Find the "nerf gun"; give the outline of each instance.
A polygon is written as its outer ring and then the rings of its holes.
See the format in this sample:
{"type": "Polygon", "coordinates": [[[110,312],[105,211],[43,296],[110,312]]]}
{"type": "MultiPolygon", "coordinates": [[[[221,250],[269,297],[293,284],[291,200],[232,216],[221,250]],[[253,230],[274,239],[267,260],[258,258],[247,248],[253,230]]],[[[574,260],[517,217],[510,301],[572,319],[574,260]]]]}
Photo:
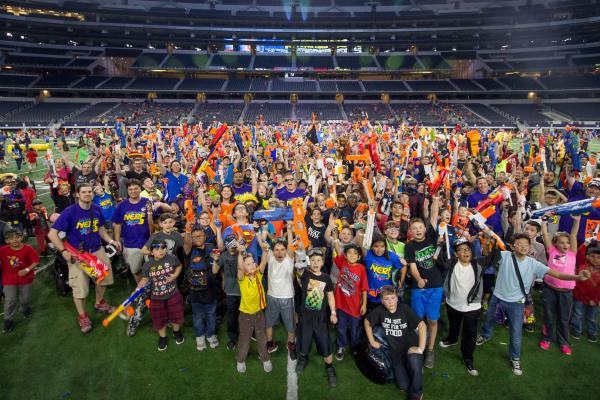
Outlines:
{"type": "MultiPolygon", "coordinates": [[[[291,201],[293,216],[293,232],[299,239],[302,243],[305,249],[309,248],[310,242],[308,236],[305,222],[305,218],[306,212],[304,208],[303,199],[301,198],[297,198],[291,201]]],[[[294,251],[296,248],[295,243],[290,246],[294,251]]]]}
{"type": "Polygon", "coordinates": [[[104,278],[108,275],[109,267],[101,261],[94,255],[88,252],[80,252],[73,246],[69,242],[65,241],[63,243],[65,249],[75,257],[79,261],[79,265],[87,275],[94,279],[96,284],[100,283],[104,278]]]}
{"type": "Polygon", "coordinates": [[[193,200],[189,199],[184,201],[184,205],[186,224],[186,231],[191,231],[192,226],[195,222],[195,217],[193,200]]]}
{"type": "Polygon", "coordinates": [[[149,282],[146,286],[138,288],[126,299],[107,317],[103,320],[102,325],[106,327],[121,313],[126,310],[130,316],[133,312],[130,306],[133,301],[134,301],[148,289],[152,285],[149,282]]]}
{"type": "Polygon", "coordinates": [[[254,220],[279,221],[284,221],[293,220],[294,214],[291,207],[282,207],[280,208],[275,208],[271,210],[258,210],[254,212],[253,217],[254,220]]]}
{"type": "MultiPolygon", "coordinates": [[[[375,211],[370,208],[367,215],[367,224],[364,235],[363,240],[363,248],[370,248],[372,241],[373,234],[375,223],[375,211]]],[[[375,202],[375,196],[371,184],[367,180],[363,180],[363,186],[368,199],[368,203],[370,207],[374,206],[375,202]]]]}
{"type": "Polygon", "coordinates": [[[211,157],[217,148],[217,145],[227,130],[227,124],[223,124],[214,131],[214,137],[210,145],[211,149],[209,153],[205,159],[198,159],[191,171],[194,176],[198,170],[205,164],[204,169],[200,172],[205,172],[208,176],[212,172],[212,180],[216,174],[212,169],[208,170],[210,167],[208,161],[211,157]]]}
{"type": "Polygon", "coordinates": [[[362,154],[351,154],[346,156],[346,160],[349,161],[354,161],[358,162],[362,161],[366,163],[370,163],[371,159],[369,154],[368,151],[364,151],[364,153],[362,154]]]}
{"type": "Polygon", "coordinates": [[[593,198],[576,201],[554,206],[544,208],[536,210],[531,213],[531,218],[534,219],[543,217],[547,213],[551,213],[559,216],[570,215],[579,215],[587,213],[591,211],[596,208],[600,208],[600,197],[596,198],[593,198]]]}

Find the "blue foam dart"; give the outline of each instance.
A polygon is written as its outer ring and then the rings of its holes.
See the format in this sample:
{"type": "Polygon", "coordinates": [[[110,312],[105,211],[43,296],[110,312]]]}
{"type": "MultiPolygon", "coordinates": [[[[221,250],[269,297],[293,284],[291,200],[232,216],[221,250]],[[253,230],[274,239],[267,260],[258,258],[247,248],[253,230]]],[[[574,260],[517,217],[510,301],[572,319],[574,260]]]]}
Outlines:
{"type": "Polygon", "coordinates": [[[188,368],[187,368],[183,367],[185,368],[181,368],[180,367],[179,372],[187,372],[188,370],[188,368]]]}
{"type": "Polygon", "coordinates": [[[253,215],[253,220],[257,220],[278,221],[283,220],[287,221],[289,220],[293,220],[294,216],[291,207],[287,207],[283,208],[276,208],[272,210],[257,210],[253,215]]]}

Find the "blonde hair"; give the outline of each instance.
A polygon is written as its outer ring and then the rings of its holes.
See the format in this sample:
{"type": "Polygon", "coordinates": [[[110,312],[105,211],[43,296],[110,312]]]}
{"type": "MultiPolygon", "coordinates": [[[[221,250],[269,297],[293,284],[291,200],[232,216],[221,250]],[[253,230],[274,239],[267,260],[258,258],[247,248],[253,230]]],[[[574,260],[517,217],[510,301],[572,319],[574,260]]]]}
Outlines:
{"type": "Polygon", "coordinates": [[[566,232],[558,232],[553,236],[552,240],[552,244],[556,246],[556,245],[561,237],[566,237],[570,244],[570,235],[566,232]]]}

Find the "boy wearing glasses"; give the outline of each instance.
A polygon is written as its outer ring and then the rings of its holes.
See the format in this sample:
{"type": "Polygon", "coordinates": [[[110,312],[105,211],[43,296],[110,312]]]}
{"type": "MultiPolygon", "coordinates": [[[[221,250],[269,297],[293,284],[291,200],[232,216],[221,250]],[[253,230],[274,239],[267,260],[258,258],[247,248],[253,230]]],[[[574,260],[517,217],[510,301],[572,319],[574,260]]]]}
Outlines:
{"type": "Polygon", "coordinates": [[[159,334],[158,350],[163,351],[167,349],[167,323],[171,321],[176,344],[182,344],[184,341],[184,337],[180,330],[184,315],[183,299],[177,287],[176,282],[177,278],[181,272],[182,266],[177,257],[171,254],[167,254],[167,243],[163,240],[155,240],[150,244],[151,254],[152,257],[142,266],[141,277],[137,287],[140,288],[151,282],[150,308],[150,312],[152,319],[152,326],[159,334]]]}

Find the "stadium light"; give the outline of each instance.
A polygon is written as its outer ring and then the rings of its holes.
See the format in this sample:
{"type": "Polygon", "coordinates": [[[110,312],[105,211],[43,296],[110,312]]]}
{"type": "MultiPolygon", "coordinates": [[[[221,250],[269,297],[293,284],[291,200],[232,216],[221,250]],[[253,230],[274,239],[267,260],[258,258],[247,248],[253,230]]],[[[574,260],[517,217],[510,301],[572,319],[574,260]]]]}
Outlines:
{"type": "Polygon", "coordinates": [[[6,36],[12,38],[13,36],[14,35],[10,32],[8,32],[7,31],[6,36]]]}

